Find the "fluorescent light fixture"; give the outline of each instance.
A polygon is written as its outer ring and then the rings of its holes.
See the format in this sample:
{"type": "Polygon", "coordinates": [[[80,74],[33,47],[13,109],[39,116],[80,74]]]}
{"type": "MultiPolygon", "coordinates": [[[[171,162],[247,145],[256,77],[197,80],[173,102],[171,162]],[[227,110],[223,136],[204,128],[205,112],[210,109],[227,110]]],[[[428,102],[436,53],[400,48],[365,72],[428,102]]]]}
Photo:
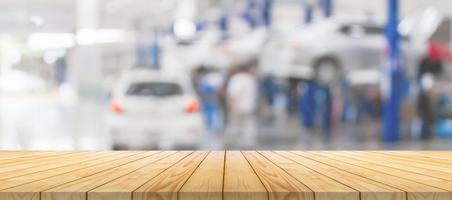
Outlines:
{"type": "Polygon", "coordinates": [[[174,32],[176,36],[177,37],[181,39],[192,39],[196,33],[196,24],[193,22],[189,20],[185,19],[177,20],[174,26],[174,32]]]}
{"type": "Polygon", "coordinates": [[[101,43],[112,43],[121,42],[125,41],[127,35],[125,31],[117,29],[82,29],[78,31],[77,32],[76,39],[78,44],[81,45],[91,45],[101,43]]]}
{"type": "Polygon", "coordinates": [[[74,34],[70,33],[32,33],[28,38],[27,43],[30,49],[35,50],[60,49],[63,48],[70,48],[74,46],[75,45],[75,41],[74,34]]]}

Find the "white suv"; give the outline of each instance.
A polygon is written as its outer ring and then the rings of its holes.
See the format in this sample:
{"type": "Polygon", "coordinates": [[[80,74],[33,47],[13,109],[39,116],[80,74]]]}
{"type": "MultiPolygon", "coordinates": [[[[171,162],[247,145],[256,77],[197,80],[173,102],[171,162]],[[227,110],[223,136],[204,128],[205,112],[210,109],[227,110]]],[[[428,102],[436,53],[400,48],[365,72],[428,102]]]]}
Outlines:
{"type": "Polygon", "coordinates": [[[199,111],[199,103],[194,94],[190,82],[180,78],[168,76],[161,73],[149,70],[137,69],[132,69],[123,73],[113,91],[111,103],[110,131],[112,135],[114,149],[146,149],[157,148],[162,149],[179,148],[197,148],[201,140],[202,134],[204,129],[202,117],[199,111]]]}

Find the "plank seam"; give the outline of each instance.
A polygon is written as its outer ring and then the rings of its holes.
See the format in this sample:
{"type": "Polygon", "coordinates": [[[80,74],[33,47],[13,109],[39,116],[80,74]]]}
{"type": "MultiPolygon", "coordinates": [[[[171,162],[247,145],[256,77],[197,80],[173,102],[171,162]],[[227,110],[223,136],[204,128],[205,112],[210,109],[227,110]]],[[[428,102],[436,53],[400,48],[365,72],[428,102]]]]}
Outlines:
{"type": "MultiPolygon", "coordinates": [[[[445,190],[447,189],[436,187],[438,186],[431,185],[427,183],[420,182],[417,180],[409,179],[401,176],[396,173],[392,174],[390,174],[383,172],[378,171],[368,167],[362,167],[358,165],[354,164],[344,161],[344,163],[348,163],[348,164],[371,170],[376,171],[376,172],[397,177],[407,180],[415,182],[421,184],[425,185],[439,189],[451,192],[452,190],[445,190]]],[[[349,156],[339,155],[346,158],[363,162],[370,164],[379,165],[385,167],[391,168],[397,170],[404,171],[408,173],[412,173],[430,177],[433,178],[443,180],[450,182],[450,180],[434,177],[424,174],[408,171],[401,169],[396,168],[384,165],[385,164],[378,164],[369,162],[349,156]]]]}
{"type": "MultiPolygon", "coordinates": [[[[304,165],[303,164],[291,159],[292,158],[290,158],[286,156],[273,151],[272,152],[280,156],[292,161],[297,164],[307,168],[323,176],[333,180],[357,192],[361,195],[361,192],[358,190],[332,177],[330,177],[312,168],[304,165]]],[[[315,160],[314,162],[316,162],[315,160]]],[[[341,171],[343,171],[342,169],[341,171]]]]}
{"type": "MultiPolygon", "coordinates": [[[[20,162],[28,162],[37,159],[41,159],[43,157],[47,158],[51,157],[55,157],[66,156],[71,154],[75,154],[77,152],[66,152],[56,155],[51,155],[41,156],[33,155],[27,156],[27,155],[22,157],[12,158],[11,159],[18,159],[23,158],[28,159],[20,162]]],[[[14,163],[16,162],[12,160],[10,161],[6,161],[10,159],[5,159],[3,160],[5,161],[0,161],[0,164],[7,164],[14,163]]]]}
{"type": "MultiPolygon", "coordinates": [[[[115,167],[110,168],[102,170],[94,174],[76,179],[65,183],[60,184],[50,188],[46,188],[44,191],[40,191],[39,193],[39,197],[41,200],[42,193],[53,188],[58,187],[62,185],[74,182],[80,179],[81,179],[95,175],[99,173],[101,173],[105,171],[113,169],[136,161],[150,156],[147,156],[142,158],[141,158],[119,165],[115,167]]],[[[123,159],[141,154],[145,154],[147,152],[137,152],[136,154],[132,154],[132,155],[121,158],[119,159],[123,159]]],[[[106,161],[98,164],[103,164],[111,161],[106,161]]],[[[57,176],[65,174],[68,174],[66,173],[62,173],[64,174],[55,175],[57,176]]],[[[85,194],[87,200],[87,191],[85,194]]],[[[47,177],[49,178],[44,178],[46,179],[51,178],[53,177],[47,177]]],[[[86,168],[81,168],[81,169],[85,169],[86,168]]],[[[79,170],[81,170],[80,169],[76,169],[79,170]]],[[[45,179],[40,179],[43,180],[45,179]]],[[[154,155],[156,154],[152,154],[154,155]]],[[[75,169],[74,171],[76,171],[75,169]]],[[[16,185],[15,187],[17,187],[16,185]]]]}
{"type": "Polygon", "coordinates": [[[264,155],[259,151],[256,152],[266,159],[271,163],[273,164],[283,171],[288,175],[299,182],[300,183],[310,190],[313,194],[314,199],[316,199],[316,192],[311,188],[299,180],[291,174],[286,171],[286,170],[282,168],[278,165],[275,163],[270,159],[264,155]]]}
{"type": "MultiPolygon", "coordinates": [[[[86,178],[97,175],[97,174],[102,173],[106,171],[114,169],[131,163],[140,161],[140,160],[155,156],[162,153],[162,151],[157,151],[157,152],[151,155],[146,156],[142,158],[136,159],[138,160],[133,160],[129,162],[119,165],[115,167],[100,171],[98,173],[87,176],[68,182],[49,188],[48,188],[44,191],[43,192],[50,190],[54,188],[59,187],[63,185],[72,183],[81,179],[86,178]]],[[[91,189],[86,192],[86,194],[90,191],[96,188],[122,177],[122,176],[116,178],[111,180],[108,182],[91,189]]],[[[138,155],[141,153],[137,153],[139,154],[134,154],[130,156],[138,155]]],[[[135,171],[142,168],[137,168],[139,169],[133,170],[135,171]]],[[[146,153],[147,152],[143,152],[142,154],[146,153]]],[[[158,160],[154,161],[157,162],[158,160]]],[[[124,158],[120,158],[123,159],[125,159],[124,158]]],[[[123,175],[124,176],[128,174],[123,175]]],[[[131,173],[134,171],[130,172],[131,173]]],[[[124,157],[126,158],[128,157],[124,157]]],[[[163,159],[162,157],[161,159],[163,159]]]]}
{"type": "Polygon", "coordinates": [[[210,150],[198,164],[196,167],[190,175],[181,186],[176,193],[176,199],[179,199],[179,193],[180,191],[188,181],[198,169],[199,167],[205,160],[211,152],[210,150]]]}
{"type": "MultiPolygon", "coordinates": [[[[46,169],[39,171],[32,172],[25,174],[9,177],[4,179],[0,179],[1,180],[6,180],[16,178],[22,176],[33,174],[40,173],[46,171],[53,170],[64,167],[71,165],[74,165],[78,163],[71,163],[73,164],[69,164],[56,167],[52,168],[46,169]]],[[[81,162],[87,162],[95,160],[101,158],[107,157],[109,155],[107,155],[103,156],[95,157],[95,158],[83,161],[81,162]]],[[[33,166],[21,169],[22,170],[26,170],[41,166],[45,166],[47,164],[43,163],[45,164],[34,166],[33,166]]],[[[15,170],[11,170],[13,171],[17,171],[15,170]]],[[[11,172],[11,171],[7,171],[7,172],[11,172]]],[[[2,172],[5,173],[7,173],[6,172],[2,172]]]]}
{"type": "MultiPolygon", "coordinates": [[[[17,187],[31,183],[39,181],[57,176],[79,170],[94,166],[94,163],[93,165],[81,168],[75,169],[71,171],[64,173],[58,174],[41,179],[32,181],[10,187],[0,190],[1,191],[7,190],[12,188],[17,187]]],[[[27,175],[38,173],[45,171],[52,170],[56,168],[52,168],[52,169],[45,170],[28,174],[24,174],[27,175]]],[[[104,161],[106,162],[101,162],[102,164],[110,161],[104,161]]],[[[91,160],[87,160],[86,162],[93,161],[91,160]]],[[[9,178],[7,179],[3,179],[6,180],[11,179],[9,178]]],[[[135,154],[134,154],[130,156],[137,155],[135,154]]],[[[11,178],[15,178],[17,177],[13,177],[11,178]]]]}
{"type": "MultiPolygon", "coordinates": [[[[133,193],[138,189],[152,180],[156,177],[163,173],[175,165],[194,153],[194,151],[192,151],[192,152],[183,157],[179,160],[176,162],[175,162],[169,166],[165,169],[161,171],[161,172],[157,174],[153,177],[148,180],[130,192],[133,198],[133,193]]],[[[133,199],[132,197],[131,199],[133,199]]]]}
{"type": "Polygon", "coordinates": [[[223,173],[222,188],[222,200],[226,199],[225,198],[224,192],[225,182],[226,162],[227,158],[226,160],[227,152],[229,152],[225,150],[224,152],[223,169],[223,173]]]}
{"type": "MultiPolygon", "coordinates": [[[[357,167],[362,168],[373,171],[377,173],[379,173],[387,175],[396,177],[409,181],[417,183],[422,185],[431,187],[436,188],[447,192],[451,192],[450,191],[440,188],[423,183],[413,180],[402,177],[401,177],[397,175],[390,174],[378,171],[375,170],[370,168],[364,167],[351,163],[343,161],[337,160],[339,159],[329,158],[327,157],[326,159],[334,160],[349,164],[357,167]]],[[[315,155],[315,154],[310,153],[310,154],[315,155]]],[[[403,191],[404,190],[400,189],[401,190],[403,191]]],[[[308,151],[307,153],[309,153],[308,151]]],[[[408,193],[407,194],[408,196],[408,193]]]]}
{"type": "MultiPolygon", "coordinates": [[[[126,174],[124,174],[124,175],[111,180],[110,181],[103,184],[97,186],[91,189],[86,192],[88,194],[89,192],[94,190],[116,180],[128,175],[148,166],[156,163],[157,162],[166,158],[169,156],[176,154],[177,152],[172,153],[174,154],[167,155],[167,157],[163,157],[157,160],[156,160],[153,162],[147,164],[142,167],[136,169],[126,174]]],[[[155,154],[149,156],[153,156],[164,152],[162,151],[159,152],[155,154]]]]}
{"type": "Polygon", "coordinates": [[[269,191],[268,189],[263,182],[257,173],[254,168],[246,157],[241,150],[240,152],[243,157],[247,162],[253,171],[256,176],[259,180],[264,188],[265,188],[267,196],[267,199],[270,199],[269,191]]]}
{"type": "MultiPolygon", "coordinates": [[[[383,185],[385,185],[389,187],[397,189],[404,192],[406,195],[404,196],[408,197],[408,193],[404,190],[400,188],[386,184],[376,180],[370,179],[366,177],[360,175],[352,172],[346,171],[347,172],[348,172],[357,176],[362,177],[362,178],[371,180],[375,182],[377,182],[383,185]]],[[[327,163],[316,160],[311,159],[307,157],[303,156],[299,154],[293,153],[295,152],[289,152],[292,153],[296,155],[304,158],[307,159],[314,161],[319,162],[334,168],[341,170],[343,170],[343,169],[336,167],[327,163]]],[[[312,155],[314,154],[307,152],[305,153],[308,153],[312,155]]]]}
{"type": "MultiPolygon", "coordinates": [[[[74,154],[78,155],[75,152],[73,153],[66,154],[56,155],[54,158],[50,157],[45,158],[45,160],[49,159],[50,160],[51,158],[51,161],[63,159],[65,159],[67,158],[63,156],[67,156],[73,154],[74,154]]],[[[21,163],[12,165],[14,166],[14,167],[21,166],[24,164],[26,165],[32,163],[30,164],[35,164],[36,161],[33,161],[36,159],[32,159],[34,160],[25,161],[21,163]]],[[[20,169],[23,170],[30,169],[41,166],[44,166],[48,163],[38,163],[38,164],[23,168],[20,169]]],[[[8,171],[3,171],[0,173],[5,173],[13,171],[17,171],[15,170],[6,170],[8,171]]],[[[10,162],[12,163],[6,163],[6,165],[11,165],[14,163],[15,162],[10,162]]],[[[42,160],[37,160],[40,161],[42,162],[42,160]]],[[[6,180],[4,179],[0,179],[1,180],[6,180]]],[[[0,168],[0,169],[4,169],[2,168],[0,168]]],[[[38,159],[40,158],[35,158],[38,159]]],[[[3,164],[2,162],[1,164],[3,164]]],[[[11,167],[13,166],[9,166],[11,167]]],[[[80,157],[80,154],[79,155],[80,157]]]]}
{"type": "MultiPolygon", "coordinates": [[[[390,154],[387,154],[383,152],[373,152],[384,158],[393,160],[397,160],[401,162],[414,162],[418,164],[423,164],[423,165],[427,164],[424,162],[428,162],[430,161],[421,160],[409,159],[411,158],[395,154],[394,155],[390,154]],[[401,159],[402,158],[404,159],[401,159]]],[[[452,165],[450,164],[452,163],[443,161],[444,160],[435,159],[435,162],[437,163],[428,163],[431,165],[443,168],[446,167],[443,165],[452,165]],[[442,164],[440,165],[435,165],[437,164],[442,164]]],[[[429,170],[433,170],[431,169],[419,166],[413,166],[415,167],[429,170]]],[[[437,171],[447,173],[451,173],[449,172],[439,170],[434,170],[437,171]]],[[[416,156],[418,157],[422,157],[423,156],[416,156]]],[[[423,157],[423,159],[427,158],[425,157],[423,157]]],[[[428,158],[426,159],[430,159],[432,158],[428,158]]]]}

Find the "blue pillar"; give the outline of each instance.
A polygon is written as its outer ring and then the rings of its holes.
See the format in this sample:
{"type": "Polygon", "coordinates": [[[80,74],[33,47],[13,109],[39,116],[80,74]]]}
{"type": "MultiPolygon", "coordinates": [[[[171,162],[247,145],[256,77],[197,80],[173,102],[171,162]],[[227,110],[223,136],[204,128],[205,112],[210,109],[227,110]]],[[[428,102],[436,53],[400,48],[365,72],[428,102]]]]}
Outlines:
{"type": "Polygon", "coordinates": [[[333,13],[333,4],[332,0],[320,0],[319,3],[325,17],[331,17],[333,13]]]}
{"type": "Polygon", "coordinates": [[[402,97],[400,86],[402,84],[402,80],[403,76],[400,64],[399,36],[397,28],[399,19],[398,18],[398,14],[399,4],[398,0],[388,0],[388,15],[386,31],[386,35],[388,42],[389,48],[388,57],[389,61],[388,63],[389,65],[386,72],[389,77],[389,89],[385,95],[387,99],[384,99],[383,122],[383,130],[382,139],[386,141],[396,141],[399,139],[400,131],[400,117],[401,95],[402,97]]]}
{"type": "Polygon", "coordinates": [[[252,29],[256,28],[258,24],[256,17],[256,2],[252,1],[254,0],[249,0],[246,5],[245,10],[241,15],[242,19],[244,19],[249,25],[252,29]]]}
{"type": "Polygon", "coordinates": [[[271,11],[273,3],[273,0],[264,0],[262,7],[262,17],[263,25],[267,27],[269,27],[271,24],[271,11]]]}
{"type": "Polygon", "coordinates": [[[313,5],[308,2],[306,1],[308,0],[305,0],[303,1],[304,15],[305,13],[304,18],[304,23],[307,24],[311,23],[313,19],[313,14],[314,10],[313,5]]]}

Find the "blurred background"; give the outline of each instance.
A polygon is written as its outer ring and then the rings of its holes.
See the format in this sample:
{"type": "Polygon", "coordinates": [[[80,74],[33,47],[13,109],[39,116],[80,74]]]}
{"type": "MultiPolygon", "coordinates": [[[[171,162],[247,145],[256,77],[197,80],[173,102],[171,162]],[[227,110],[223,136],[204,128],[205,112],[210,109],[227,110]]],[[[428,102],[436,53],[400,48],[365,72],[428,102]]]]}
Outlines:
{"type": "Polygon", "coordinates": [[[447,0],[140,0],[0,0],[0,149],[50,150],[169,149],[376,149],[452,149],[452,127],[451,24],[452,2],[447,0]]]}

